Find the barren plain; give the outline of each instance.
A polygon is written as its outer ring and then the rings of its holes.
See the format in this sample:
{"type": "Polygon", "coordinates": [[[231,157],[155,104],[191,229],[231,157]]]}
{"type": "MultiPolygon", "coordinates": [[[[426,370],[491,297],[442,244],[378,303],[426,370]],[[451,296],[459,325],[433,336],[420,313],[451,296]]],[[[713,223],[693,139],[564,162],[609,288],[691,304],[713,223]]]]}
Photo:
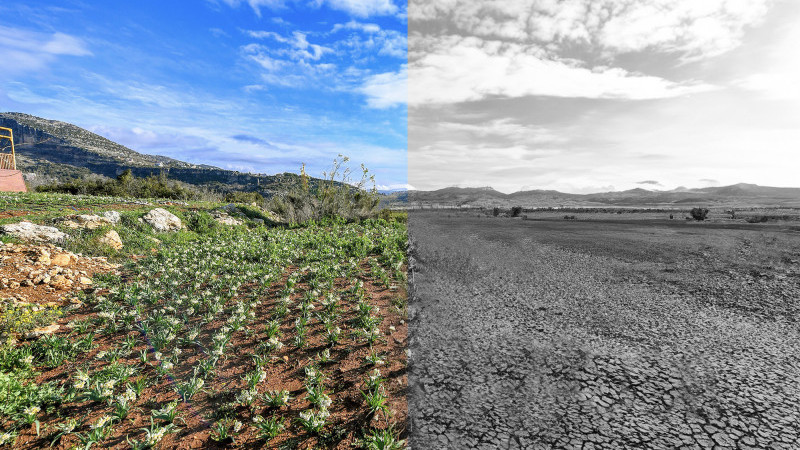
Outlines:
{"type": "Polygon", "coordinates": [[[547,221],[481,217],[433,212],[411,212],[409,218],[411,283],[409,381],[410,445],[414,448],[669,449],[754,448],[797,449],[800,438],[800,234],[791,223],[750,224],[698,223],[679,220],[547,221]]]}

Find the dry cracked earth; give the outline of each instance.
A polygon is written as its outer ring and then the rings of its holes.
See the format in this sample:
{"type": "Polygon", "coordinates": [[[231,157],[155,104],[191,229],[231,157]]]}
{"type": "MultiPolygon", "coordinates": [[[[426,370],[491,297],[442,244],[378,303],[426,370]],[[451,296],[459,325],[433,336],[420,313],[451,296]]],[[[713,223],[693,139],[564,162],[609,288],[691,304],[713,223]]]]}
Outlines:
{"type": "Polygon", "coordinates": [[[613,449],[798,449],[800,445],[800,233],[781,226],[724,227],[711,224],[661,223],[544,222],[411,213],[409,219],[412,274],[409,377],[410,444],[412,448],[613,449]]]}

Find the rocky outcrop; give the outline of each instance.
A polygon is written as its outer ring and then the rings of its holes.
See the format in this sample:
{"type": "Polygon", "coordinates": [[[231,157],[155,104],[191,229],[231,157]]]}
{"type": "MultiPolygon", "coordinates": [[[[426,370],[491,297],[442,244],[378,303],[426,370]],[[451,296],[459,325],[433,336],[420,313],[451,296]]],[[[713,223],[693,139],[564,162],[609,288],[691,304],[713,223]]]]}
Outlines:
{"type": "Polygon", "coordinates": [[[155,208],[142,217],[143,221],[151,225],[155,231],[162,232],[177,231],[183,228],[182,222],[177,216],[162,208],[155,208]]]}
{"type": "Polygon", "coordinates": [[[4,297],[2,290],[8,290],[20,295],[28,295],[41,296],[43,292],[58,292],[84,288],[92,284],[91,277],[93,273],[100,272],[115,271],[119,266],[115,264],[108,264],[106,257],[83,257],[64,250],[51,244],[35,245],[15,244],[11,243],[5,244],[0,243],[0,298],[4,297]]]}
{"type": "Polygon", "coordinates": [[[25,221],[14,224],[9,224],[0,226],[0,232],[11,235],[25,241],[34,242],[62,242],[69,236],[54,227],[38,225],[25,221]]]}
{"type": "Polygon", "coordinates": [[[104,226],[108,226],[114,223],[106,217],[90,214],[80,214],[78,215],[71,215],[56,219],[56,222],[68,228],[75,229],[81,228],[93,230],[104,226]]]}
{"type": "Polygon", "coordinates": [[[225,213],[215,213],[214,216],[214,220],[219,223],[223,225],[227,225],[232,226],[241,225],[242,221],[231,216],[225,213]]]}
{"type": "Polygon", "coordinates": [[[110,247],[116,250],[119,250],[123,248],[123,243],[118,233],[114,230],[109,230],[106,234],[99,238],[98,242],[103,245],[110,247]]]}

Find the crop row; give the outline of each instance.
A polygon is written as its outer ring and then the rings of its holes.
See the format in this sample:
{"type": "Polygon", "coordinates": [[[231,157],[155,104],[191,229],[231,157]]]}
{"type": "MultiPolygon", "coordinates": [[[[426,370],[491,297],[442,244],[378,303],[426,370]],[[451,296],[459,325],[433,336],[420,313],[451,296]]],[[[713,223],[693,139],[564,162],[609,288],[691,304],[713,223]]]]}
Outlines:
{"type": "Polygon", "coordinates": [[[84,298],[85,305],[67,317],[69,333],[45,337],[30,344],[3,348],[0,365],[31,380],[3,403],[0,419],[5,430],[0,441],[30,448],[46,445],[113,446],[136,448],[175,445],[179,439],[212,440],[221,445],[276,441],[299,444],[306,441],[329,446],[352,439],[398,444],[390,399],[398,390],[387,380],[404,373],[404,361],[392,360],[390,336],[402,322],[405,271],[406,231],[400,224],[379,220],[353,224],[338,223],[292,229],[221,230],[210,235],[186,238],[148,258],[130,263],[122,275],[98,278],[95,291],[84,298]],[[353,405],[353,391],[360,395],[360,405],[353,405]],[[375,300],[386,293],[383,310],[375,300]]]}

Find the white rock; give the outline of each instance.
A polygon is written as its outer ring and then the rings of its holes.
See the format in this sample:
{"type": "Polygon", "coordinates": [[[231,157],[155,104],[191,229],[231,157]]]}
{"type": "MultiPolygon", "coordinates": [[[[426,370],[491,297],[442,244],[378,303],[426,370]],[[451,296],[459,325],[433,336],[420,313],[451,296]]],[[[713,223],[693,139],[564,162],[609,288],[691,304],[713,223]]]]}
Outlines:
{"type": "Polygon", "coordinates": [[[78,215],[71,215],[56,219],[56,221],[63,223],[64,226],[75,229],[78,228],[94,229],[113,224],[109,219],[97,215],[89,214],[80,214],[78,215]]]}
{"type": "Polygon", "coordinates": [[[110,210],[111,211],[106,211],[103,213],[103,217],[113,224],[117,224],[121,219],[120,213],[118,211],[110,210]]]}
{"type": "Polygon", "coordinates": [[[218,214],[213,218],[219,223],[225,225],[229,225],[233,226],[237,225],[241,225],[242,223],[241,221],[226,214],[218,214]]]}
{"type": "Polygon", "coordinates": [[[25,221],[14,224],[9,224],[0,226],[0,231],[26,241],[31,241],[42,242],[46,241],[57,242],[63,242],[68,236],[54,227],[38,225],[25,221]]]}
{"type": "Polygon", "coordinates": [[[166,210],[162,208],[155,208],[143,216],[142,219],[153,227],[155,231],[163,232],[164,231],[175,231],[180,230],[183,226],[179,218],[166,210]]]}

